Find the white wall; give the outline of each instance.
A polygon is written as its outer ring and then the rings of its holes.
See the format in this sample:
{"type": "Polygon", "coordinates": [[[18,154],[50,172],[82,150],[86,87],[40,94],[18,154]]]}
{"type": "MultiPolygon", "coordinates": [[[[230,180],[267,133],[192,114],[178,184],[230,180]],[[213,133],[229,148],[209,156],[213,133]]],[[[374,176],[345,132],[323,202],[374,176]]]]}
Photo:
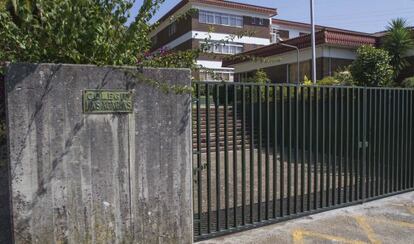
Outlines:
{"type": "Polygon", "coordinates": [[[169,49],[171,49],[191,39],[203,40],[208,39],[212,41],[230,40],[228,41],[233,42],[244,44],[266,45],[270,45],[270,40],[267,38],[249,37],[251,36],[235,37],[234,38],[228,33],[212,33],[200,31],[190,31],[185,34],[165,45],[164,46],[169,49]]]}
{"type": "Polygon", "coordinates": [[[311,33],[310,29],[304,28],[299,28],[290,26],[288,25],[274,24],[273,23],[272,28],[280,30],[285,30],[289,31],[289,36],[290,40],[292,38],[298,37],[300,36],[300,32],[305,33],[311,33]]]}
{"type": "Polygon", "coordinates": [[[228,14],[243,16],[247,16],[261,18],[267,19],[270,17],[267,15],[239,9],[231,9],[209,5],[198,3],[194,3],[193,2],[192,7],[197,9],[202,10],[208,11],[221,13],[228,14]]]}
{"type": "MultiPolygon", "coordinates": [[[[246,62],[230,66],[234,68],[235,73],[247,72],[263,68],[281,65],[286,64],[296,63],[297,57],[296,51],[291,51],[283,54],[267,57],[265,61],[256,61],[246,62]]],[[[326,57],[348,59],[356,59],[356,50],[347,48],[333,47],[328,46],[324,46],[318,46],[316,52],[317,58],[322,57],[326,57]]],[[[300,50],[300,62],[312,59],[311,48],[308,48],[300,50]]]]}
{"type": "Polygon", "coordinates": [[[210,69],[220,70],[227,71],[231,71],[235,70],[233,68],[223,67],[222,66],[222,61],[217,61],[201,60],[197,60],[197,65],[201,65],[203,67],[210,69]]]}

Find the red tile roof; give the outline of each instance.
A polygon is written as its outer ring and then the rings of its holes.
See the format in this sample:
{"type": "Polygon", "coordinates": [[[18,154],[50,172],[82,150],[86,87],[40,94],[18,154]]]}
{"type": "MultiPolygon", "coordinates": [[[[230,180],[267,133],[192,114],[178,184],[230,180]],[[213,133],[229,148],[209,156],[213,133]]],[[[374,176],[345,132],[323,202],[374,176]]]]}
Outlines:
{"type": "Polygon", "coordinates": [[[162,22],[167,19],[184,6],[189,3],[198,3],[202,4],[218,6],[219,7],[230,8],[249,11],[256,12],[269,15],[269,17],[277,15],[277,9],[248,4],[233,2],[234,1],[218,0],[182,0],[176,5],[168,12],[162,17],[159,20],[159,22],[162,22]]]}
{"type": "MultiPolygon", "coordinates": [[[[336,46],[352,48],[357,48],[362,45],[375,45],[377,42],[377,38],[371,35],[367,34],[358,34],[346,31],[328,30],[323,30],[316,33],[315,39],[316,41],[316,45],[328,44],[336,46]]],[[[292,48],[280,45],[277,43],[270,45],[239,54],[240,55],[233,56],[231,60],[223,60],[223,67],[227,67],[236,64],[245,62],[251,60],[248,56],[255,57],[267,57],[276,55],[291,51],[292,51],[292,48]]],[[[296,46],[300,49],[307,48],[311,46],[311,36],[310,34],[280,42],[291,45],[296,46]]]]}
{"type": "MultiPolygon", "coordinates": [[[[273,18],[272,20],[272,24],[277,25],[283,25],[295,27],[300,28],[309,29],[310,32],[311,26],[311,25],[307,23],[293,21],[287,20],[277,19],[273,18]]],[[[315,25],[315,28],[317,31],[324,30],[338,31],[350,33],[360,34],[364,34],[368,35],[369,33],[355,31],[337,28],[325,26],[317,25],[315,25]]]]}

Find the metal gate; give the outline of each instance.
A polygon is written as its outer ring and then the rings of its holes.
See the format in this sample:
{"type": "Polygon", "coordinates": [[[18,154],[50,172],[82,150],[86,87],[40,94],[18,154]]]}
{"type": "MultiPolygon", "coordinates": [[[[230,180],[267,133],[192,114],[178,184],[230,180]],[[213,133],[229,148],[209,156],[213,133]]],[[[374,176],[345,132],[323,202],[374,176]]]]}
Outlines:
{"type": "Polygon", "coordinates": [[[351,87],[305,86],[282,84],[195,82],[193,113],[194,218],[194,232],[196,241],[332,209],[412,190],[414,186],[413,147],[413,90],[351,87]]]}

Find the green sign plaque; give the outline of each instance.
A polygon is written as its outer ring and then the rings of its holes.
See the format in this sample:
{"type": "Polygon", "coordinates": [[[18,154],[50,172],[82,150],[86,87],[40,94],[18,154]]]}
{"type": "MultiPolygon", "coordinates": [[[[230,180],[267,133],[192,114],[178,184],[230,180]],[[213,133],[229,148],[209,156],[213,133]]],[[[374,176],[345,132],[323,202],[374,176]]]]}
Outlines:
{"type": "Polygon", "coordinates": [[[83,113],[96,113],[100,114],[105,113],[133,113],[132,91],[105,90],[83,90],[83,113]]]}

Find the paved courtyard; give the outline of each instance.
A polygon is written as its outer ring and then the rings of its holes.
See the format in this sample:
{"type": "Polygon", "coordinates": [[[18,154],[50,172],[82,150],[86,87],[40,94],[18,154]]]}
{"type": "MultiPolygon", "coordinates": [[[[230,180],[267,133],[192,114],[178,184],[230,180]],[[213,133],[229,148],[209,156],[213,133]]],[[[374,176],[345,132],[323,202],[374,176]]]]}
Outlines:
{"type": "Polygon", "coordinates": [[[218,238],[212,240],[208,240],[200,243],[207,244],[214,244],[219,243],[232,244],[285,243],[303,244],[308,243],[345,243],[354,244],[373,243],[377,244],[382,243],[414,243],[414,192],[412,192],[358,205],[327,212],[264,227],[218,238]]]}

